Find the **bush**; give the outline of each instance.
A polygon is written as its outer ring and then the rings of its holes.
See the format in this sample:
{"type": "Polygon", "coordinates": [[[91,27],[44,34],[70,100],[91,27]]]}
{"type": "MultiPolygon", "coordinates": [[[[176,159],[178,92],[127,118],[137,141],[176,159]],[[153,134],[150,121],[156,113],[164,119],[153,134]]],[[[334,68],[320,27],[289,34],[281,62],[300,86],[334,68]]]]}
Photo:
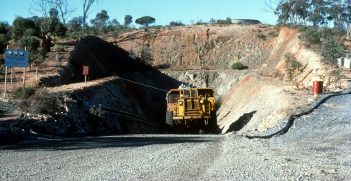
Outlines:
{"type": "Polygon", "coordinates": [[[35,93],[35,90],[33,88],[29,87],[24,88],[20,87],[22,88],[18,88],[14,90],[13,94],[14,98],[19,99],[24,99],[29,97],[35,93]]]}
{"type": "Polygon", "coordinates": [[[303,27],[299,27],[299,31],[300,31],[302,36],[301,37],[303,40],[312,45],[317,45],[322,43],[322,39],[327,39],[334,36],[338,35],[338,32],[328,28],[312,27],[305,26],[303,27]]]}
{"type": "Polygon", "coordinates": [[[232,64],[231,67],[231,68],[235,70],[239,70],[248,69],[248,67],[243,65],[241,62],[236,62],[232,64]]]}
{"type": "Polygon", "coordinates": [[[65,48],[64,50],[64,46],[60,45],[56,45],[55,47],[55,51],[58,53],[64,52],[65,48]]]}
{"type": "Polygon", "coordinates": [[[332,84],[335,88],[339,88],[343,87],[341,85],[341,81],[343,77],[343,76],[342,72],[340,68],[339,68],[332,70],[329,74],[330,80],[330,84],[332,84]]]}
{"type": "Polygon", "coordinates": [[[307,28],[304,34],[304,36],[306,39],[306,41],[312,44],[317,44],[321,43],[321,40],[323,33],[322,31],[317,28],[319,27],[309,27],[311,28],[307,28]]]}
{"type": "Polygon", "coordinates": [[[279,31],[278,31],[272,30],[274,31],[270,31],[268,34],[269,36],[275,38],[273,37],[278,37],[279,35],[279,31]]]}
{"type": "Polygon", "coordinates": [[[289,53],[290,54],[285,55],[286,70],[285,70],[287,77],[288,80],[291,81],[303,71],[303,65],[299,62],[297,61],[295,56],[293,54],[289,53]]]}
{"type": "Polygon", "coordinates": [[[180,21],[171,21],[169,24],[169,26],[184,26],[184,24],[180,21]]]}
{"type": "Polygon", "coordinates": [[[266,40],[266,36],[263,34],[261,33],[257,35],[257,38],[259,38],[263,40],[266,40]]]}
{"type": "Polygon", "coordinates": [[[152,60],[153,60],[152,55],[152,51],[150,47],[144,46],[141,50],[141,58],[145,63],[150,64],[151,64],[152,60]]]}
{"type": "Polygon", "coordinates": [[[338,43],[335,37],[330,37],[322,47],[322,54],[323,58],[322,60],[325,64],[336,65],[337,65],[337,59],[344,56],[345,54],[345,48],[342,44],[338,43]]]}
{"type": "Polygon", "coordinates": [[[0,54],[2,54],[4,49],[6,48],[9,38],[6,34],[0,34],[0,54]]]}
{"type": "Polygon", "coordinates": [[[27,47],[29,51],[34,51],[38,49],[40,45],[40,41],[38,37],[34,36],[26,36],[22,37],[19,41],[20,41],[19,43],[22,48],[27,47]]]}
{"type": "Polygon", "coordinates": [[[57,96],[50,94],[46,91],[40,91],[30,97],[21,103],[20,108],[24,111],[32,113],[43,114],[49,114],[57,112],[61,112],[64,111],[63,104],[63,99],[58,96],[57,96]]]}

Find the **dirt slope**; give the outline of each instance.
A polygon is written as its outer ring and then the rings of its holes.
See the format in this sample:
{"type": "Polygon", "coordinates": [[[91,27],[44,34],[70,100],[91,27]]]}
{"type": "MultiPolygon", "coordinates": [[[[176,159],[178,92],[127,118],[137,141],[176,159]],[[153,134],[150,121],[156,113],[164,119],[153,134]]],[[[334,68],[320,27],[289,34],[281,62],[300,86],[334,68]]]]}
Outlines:
{"type": "MultiPolygon", "coordinates": [[[[218,117],[218,123],[225,133],[231,124],[250,114],[249,118],[240,131],[249,131],[254,130],[263,131],[271,127],[279,125],[286,117],[307,106],[314,98],[309,94],[313,80],[325,80],[325,85],[329,85],[328,71],[322,64],[320,55],[312,50],[304,47],[304,43],[299,38],[300,34],[297,29],[281,28],[263,25],[231,25],[222,27],[218,26],[174,27],[156,30],[131,32],[118,37],[107,39],[112,42],[139,57],[144,48],[148,48],[152,52],[152,65],[168,64],[174,71],[163,71],[168,75],[178,80],[202,87],[210,87],[215,89],[218,100],[221,105],[217,113],[218,117]],[[278,78],[284,79],[286,72],[285,55],[292,54],[304,67],[303,71],[290,82],[285,82],[278,78]],[[246,71],[230,70],[229,66],[238,60],[250,68],[246,71]]],[[[328,90],[334,87],[327,87],[328,90]]]]}

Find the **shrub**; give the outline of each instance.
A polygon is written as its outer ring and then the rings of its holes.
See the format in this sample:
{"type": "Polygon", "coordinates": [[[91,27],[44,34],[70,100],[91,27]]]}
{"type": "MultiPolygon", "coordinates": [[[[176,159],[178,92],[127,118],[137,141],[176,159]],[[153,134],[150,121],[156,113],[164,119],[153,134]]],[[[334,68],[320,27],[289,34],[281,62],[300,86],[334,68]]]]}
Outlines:
{"type": "Polygon", "coordinates": [[[184,24],[180,21],[171,21],[169,24],[169,26],[184,26],[184,24]]]}
{"type": "Polygon", "coordinates": [[[278,31],[272,30],[274,31],[271,31],[267,34],[271,37],[278,37],[279,35],[279,31],[278,31]]]}
{"type": "Polygon", "coordinates": [[[152,51],[150,47],[144,46],[141,50],[141,58],[145,63],[150,64],[151,64],[152,60],[153,60],[152,57],[152,51]]]}
{"type": "Polygon", "coordinates": [[[322,50],[322,54],[323,58],[322,60],[325,64],[336,65],[337,65],[337,59],[344,56],[345,54],[345,48],[342,44],[338,43],[335,37],[330,37],[330,39],[329,37],[324,45],[323,43],[322,50]]]}
{"type": "Polygon", "coordinates": [[[19,43],[22,48],[27,47],[29,51],[34,51],[38,49],[40,45],[40,41],[38,37],[34,36],[26,36],[22,37],[19,41],[19,43]]]}
{"type": "Polygon", "coordinates": [[[331,29],[327,28],[313,27],[305,26],[303,27],[299,27],[299,31],[301,32],[301,38],[308,43],[309,43],[312,45],[317,45],[322,43],[322,39],[327,39],[334,36],[338,34],[339,33],[334,31],[331,29]]]}
{"type": "Polygon", "coordinates": [[[312,44],[317,44],[321,43],[321,39],[323,34],[322,31],[321,31],[316,27],[309,27],[311,28],[307,28],[305,32],[304,36],[306,39],[306,41],[312,44]]]}
{"type": "Polygon", "coordinates": [[[57,96],[50,94],[46,91],[39,91],[39,92],[31,96],[27,99],[21,103],[20,108],[24,111],[32,113],[43,114],[49,114],[57,112],[61,112],[64,111],[63,106],[63,99],[58,96],[57,96]]]}
{"type": "Polygon", "coordinates": [[[4,49],[6,48],[9,38],[6,34],[0,34],[0,54],[2,54],[4,49]]]}
{"type": "Polygon", "coordinates": [[[340,68],[332,70],[329,74],[330,80],[330,84],[334,84],[332,85],[336,88],[341,88],[341,81],[343,77],[343,76],[342,72],[340,68]]]}
{"type": "Polygon", "coordinates": [[[56,45],[55,47],[55,51],[58,53],[64,52],[65,48],[64,50],[64,46],[60,45],[56,45]]]}
{"type": "Polygon", "coordinates": [[[14,90],[13,94],[14,98],[19,99],[24,99],[29,97],[35,93],[35,90],[33,88],[29,87],[24,88],[20,87],[22,88],[18,88],[14,90]]]}
{"type": "Polygon", "coordinates": [[[291,81],[303,71],[303,65],[299,62],[297,61],[295,56],[293,54],[289,53],[290,54],[285,55],[286,70],[285,70],[287,77],[288,80],[291,81]]]}
{"type": "Polygon", "coordinates": [[[231,68],[235,70],[239,70],[248,69],[248,67],[243,65],[241,62],[236,62],[232,64],[231,67],[231,68]]]}
{"type": "Polygon", "coordinates": [[[257,38],[259,38],[263,40],[266,40],[266,36],[263,34],[261,33],[257,35],[257,38]]]}

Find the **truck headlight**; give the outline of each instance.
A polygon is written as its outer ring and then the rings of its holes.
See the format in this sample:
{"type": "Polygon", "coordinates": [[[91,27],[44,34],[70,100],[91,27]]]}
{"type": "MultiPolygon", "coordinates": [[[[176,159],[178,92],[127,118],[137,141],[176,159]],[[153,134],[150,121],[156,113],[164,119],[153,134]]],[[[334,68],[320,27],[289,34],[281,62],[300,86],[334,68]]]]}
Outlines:
{"type": "Polygon", "coordinates": [[[204,100],[200,99],[200,101],[199,101],[201,104],[204,103],[204,100]]]}
{"type": "Polygon", "coordinates": [[[178,101],[179,105],[182,105],[183,103],[183,101],[178,101]]]}

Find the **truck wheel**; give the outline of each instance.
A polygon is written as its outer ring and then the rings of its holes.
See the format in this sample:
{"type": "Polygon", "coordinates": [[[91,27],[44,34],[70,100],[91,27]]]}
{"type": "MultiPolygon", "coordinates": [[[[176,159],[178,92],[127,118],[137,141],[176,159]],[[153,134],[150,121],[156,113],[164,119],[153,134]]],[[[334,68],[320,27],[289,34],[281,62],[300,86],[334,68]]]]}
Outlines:
{"type": "Polygon", "coordinates": [[[173,126],[173,113],[171,111],[167,111],[166,114],[166,122],[167,126],[173,126]]]}
{"type": "Polygon", "coordinates": [[[214,134],[218,134],[220,132],[219,128],[217,124],[216,112],[213,112],[211,115],[211,119],[208,121],[210,121],[209,124],[209,129],[210,133],[214,134]]]}

